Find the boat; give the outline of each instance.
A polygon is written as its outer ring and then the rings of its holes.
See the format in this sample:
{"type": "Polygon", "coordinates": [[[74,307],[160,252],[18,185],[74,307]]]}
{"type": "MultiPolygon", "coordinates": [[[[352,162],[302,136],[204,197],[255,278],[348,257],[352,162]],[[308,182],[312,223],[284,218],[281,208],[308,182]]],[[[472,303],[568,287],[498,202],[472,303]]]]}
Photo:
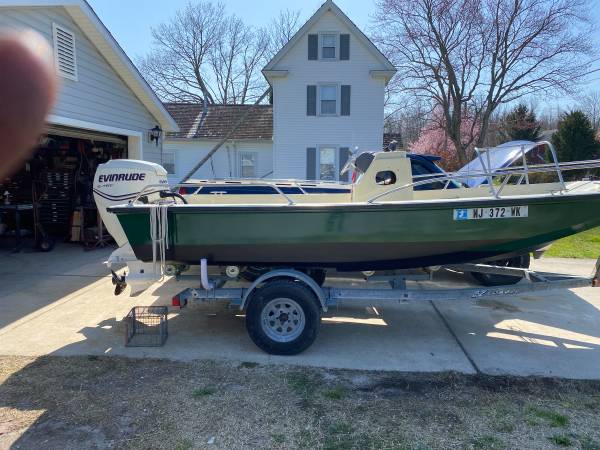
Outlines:
{"type": "MultiPolygon", "coordinates": [[[[204,259],[209,266],[227,267],[286,267],[302,269],[335,269],[339,271],[365,271],[424,267],[493,260],[521,255],[553,241],[600,225],[600,182],[592,180],[564,181],[563,170],[600,168],[600,160],[559,164],[551,144],[543,142],[551,151],[554,161],[550,163],[505,167],[494,171],[488,170],[481,152],[477,154],[482,167],[467,173],[413,176],[410,157],[403,151],[364,153],[351,160],[349,167],[357,173],[354,183],[343,185],[346,192],[286,192],[275,182],[254,182],[249,185],[273,188],[277,194],[209,195],[210,202],[199,200],[198,191],[182,195],[178,186],[168,186],[166,171],[156,164],[140,161],[114,160],[98,168],[94,190],[99,209],[107,228],[120,245],[108,262],[126,262],[130,267],[128,278],[148,282],[158,263],[167,274],[177,274],[204,259]],[[552,174],[557,180],[543,183],[529,182],[533,173],[552,174]],[[483,177],[488,182],[469,188],[460,180],[483,177]],[[438,189],[418,189],[425,185],[438,185],[438,189]]],[[[312,182],[289,181],[290,187],[301,187],[312,182]]]]}
{"type": "MultiPolygon", "coordinates": [[[[346,182],[304,180],[244,179],[224,178],[222,179],[192,179],[178,186],[178,193],[184,196],[188,202],[196,204],[203,203],[247,203],[250,194],[254,200],[268,201],[268,196],[275,198],[283,194],[303,195],[303,197],[296,197],[296,201],[303,201],[304,196],[308,194],[350,194],[353,186],[346,182]],[[227,196],[226,200],[223,196],[227,196]]],[[[408,153],[405,155],[410,161],[413,176],[419,176],[429,174],[433,177],[447,175],[436,163],[442,159],[438,156],[408,153]]],[[[341,171],[347,173],[354,169],[355,158],[352,158],[341,171]]],[[[416,189],[425,190],[439,188],[444,185],[428,184],[422,184],[416,189]]],[[[461,187],[458,183],[450,183],[449,188],[461,187]]]]}
{"type": "MultiPolygon", "coordinates": [[[[279,180],[269,179],[223,178],[221,179],[191,179],[187,182],[180,185],[178,189],[179,194],[183,195],[189,203],[223,203],[225,195],[228,203],[245,203],[249,195],[256,196],[268,195],[276,197],[281,194],[347,194],[351,192],[351,186],[347,182],[294,180],[285,179],[279,180]]],[[[544,163],[543,156],[545,152],[545,145],[530,141],[519,140],[507,142],[492,148],[484,149],[487,169],[493,172],[511,166],[525,157],[529,163],[544,163]]],[[[429,174],[433,177],[444,176],[448,174],[437,164],[441,161],[441,157],[428,154],[406,153],[406,157],[410,160],[412,175],[420,179],[429,174]]],[[[417,185],[413,189],[420,190],[465,187],[474,187],[487,183],[486,176],[479,177],[469,177],[453,181],[446,186],[442,183],[430,183],[417,185]]],[[[479,157],[475,159],[456,171],[456,174],[476,172],[483,170],[479,157]]],[[[341,172],[349,172],[353,170],[356,158],[351,158],[341,172]]],[[[395,151],[395,145],[388,146],[388,151],[395,151]]]]}

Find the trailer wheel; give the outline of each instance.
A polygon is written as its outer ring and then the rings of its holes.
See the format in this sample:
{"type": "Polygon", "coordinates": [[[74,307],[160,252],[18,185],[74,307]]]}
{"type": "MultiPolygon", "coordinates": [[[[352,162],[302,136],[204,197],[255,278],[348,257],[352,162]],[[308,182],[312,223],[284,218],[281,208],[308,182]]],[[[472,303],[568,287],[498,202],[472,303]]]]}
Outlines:
{"type": "MultiPolygon", "coordinates": [[[[485,286],[495,286],[516,284],[523,278],[519,276],[504,275],[473,272],[472,275],[479,283],[485,286]]],[[[530,264],[530,254],[526,254],[513,258],[504,260],[490,261],[489,264],[499,266],[521,268],[529,268],[530,264]]]]}
{"type": "Polygon", "coordinates": [[[281,355],[292,355],[300,353],[310,346],[316,338],[319,330],[321,316],[321,312],[317,299],[311,289],[302,283],[290,280],[277,279],[267,283],[252,294],[246,312],[246,326],[249,336],[256,345],[267,353],[281,355]]]}
{"type": "Polygon", "coordinates": [[[42,252],[48,252],[52,251],[55,245],[55,241],[51,238],[48,237],[44,237],[39,240],[36,244],[37,248],[42,252]]]}

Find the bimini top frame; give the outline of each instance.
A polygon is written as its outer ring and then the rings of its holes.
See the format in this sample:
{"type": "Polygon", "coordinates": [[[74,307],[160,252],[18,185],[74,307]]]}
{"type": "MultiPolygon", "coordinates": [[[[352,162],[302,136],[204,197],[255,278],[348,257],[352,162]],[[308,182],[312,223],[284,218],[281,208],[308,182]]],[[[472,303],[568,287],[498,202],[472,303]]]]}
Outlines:
{"type": "Polygon", "coordinates": [[[413,176],[413,181],[378,194],[370,198],[367,202],[373,203],[389,194],[418,186],[441,182],[445,182],[443,189],[447,189],[450,183],[454,181],[463,184],[465,179],[485,177],[492,197],[499,199],[503,190],[513,176],[520,176],[516,184],[530,184],[530,175],[534,173],[556,173],[562,190],[556,193],[569,193],[564,180],[562,171],[600,168],[600,160],[590,160],[560,163],[558,162],[555,149],[551,143],[547,141],[535,142],[535,146],[544,145],[548,146],[553,159],[552,163],[537,164],[531,165],[526,162],[526,148],[532,145],[522,145],[520,149],[522,161],[522,165],[490,170],[491,165],[489,149],[475,149],[479,161],[483,170],[464,172],[458,172],[435,175],[430,174],[413,176]],[[499,185],[495,185],[494,178],[505,177],[499,185]]]}

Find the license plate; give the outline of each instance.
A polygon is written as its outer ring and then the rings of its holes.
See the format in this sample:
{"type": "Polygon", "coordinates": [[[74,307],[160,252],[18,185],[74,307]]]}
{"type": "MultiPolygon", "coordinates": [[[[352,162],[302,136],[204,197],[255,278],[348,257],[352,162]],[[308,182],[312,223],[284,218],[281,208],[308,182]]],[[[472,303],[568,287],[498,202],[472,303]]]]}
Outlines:
{"type": "Polygon", "coordinates": [[[504,207],[469,208],[459,209],[454,209],[454,220],[492,219],[517,218],[528,217],[528,206],[506,206],[504,207]]]}

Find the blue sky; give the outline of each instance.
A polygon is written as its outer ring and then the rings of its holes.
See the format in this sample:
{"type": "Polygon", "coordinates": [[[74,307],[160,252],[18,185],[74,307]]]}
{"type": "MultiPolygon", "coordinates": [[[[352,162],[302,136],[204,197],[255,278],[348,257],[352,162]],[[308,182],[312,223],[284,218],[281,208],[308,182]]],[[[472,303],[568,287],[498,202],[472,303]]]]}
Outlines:
{"type": "MultiPolygon", "coordinates": [[[[185,6],[189,0],[87,0],[98,15],[130,57],[134,60],[138,57],[145,54],[151,42],[151,28],[169,19],[175,11],[185,6]]],[[[300,20],[304,23],[319,7],[324,0],[265,0],[227,0],[223,2],[228,12],[236,14],[248,24],[256,26],[267,25],[273,17],[277,15],[281,9],[301,10],[300,20]]],[[[375,11],[374,1],[366,0],[336,0],[336,4],[364,31],[370,24],[370,17],[375,11]]]]}
{"type": "MultiPolygon", "coordinates": [[[[98,15],[133,61],[147,52],[151,44],[151,28],[169,19],[175,11],[186,5],[189,0],[88,0],[98,15]]],[[[259,26],[267,25],[282,9],[301,10],[300,20],[303,24],[325,0],[258,0],[225,0],[224,3],[228,12],[236,14],[250,25],[259,26]]],[[[336,0],[336,4],[363,30],[367,32],[371,22],[371,18],[376,9],[374,0],[336,0]]],[[[558,101],[561,109],[567,108],[575,102],[571,99],[562,97],[562,99],[552,99],[551,103],[555,105],[558,101]]],[[[600,73],[598,73],[589,84],[588,89],[600,90],[600,73]]],[[[590,11],[600,28],[600,8],[594,8],[590,11]]],[[[536,101],[539,109],[544,109],[546,104],[544,98],[536,101]]],[[[600,34],[591,37],[600,49],[600,34]]],[[[600,3],[600,0],[592,0],[593,4],[600,3]]]]}

